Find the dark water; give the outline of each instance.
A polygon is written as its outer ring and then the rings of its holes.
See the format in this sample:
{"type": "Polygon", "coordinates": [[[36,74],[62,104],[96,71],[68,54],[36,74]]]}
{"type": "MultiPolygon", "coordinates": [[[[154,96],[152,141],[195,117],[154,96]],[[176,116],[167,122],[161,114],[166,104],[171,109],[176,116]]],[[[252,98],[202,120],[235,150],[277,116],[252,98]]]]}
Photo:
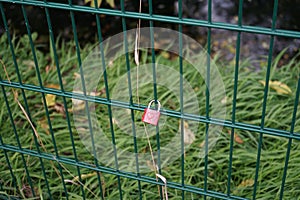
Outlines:
{"type": "MultiPolygon", "coordinates": [[[[270,28],[272,24],[273,2],[269,0],[244,0],[242,20],[243,25],[257,26],[270,28]]],[[[270,37],[263,35],[242,33],[241,39],[241,57],[253,60],[253,63],[268,55],[270,37]]],[[[287,0],[283,1],[279,1],[277,16],[276,28],[300,31],[300,0],[287,0]]],[[[212,29],[212,39],[211,41],[213,54],[218,54],[228,60],[232,60],[235,55],[235,48],[237,33],[229,31],[212,29]]],[[[238,10],[239,4],[238,0],[212,0],[212,21],[236,24],[238,23],[238,10]]],[[[26,9],[32,32],[38,32],[40,45],[47,49],[49,37],[48,28],[44,9],[37,7],[27,6],[26,9]]],[[[96,40],[95,36],[97,32],[95,16],[91,14],[77,12],[75,16],[79,40],[82,45],[96,40]]],[[[50,9],[53,31],[56,36],[60,35],[64,40],[69,40],[73,38],[73,32],[71,24],[70,13],[67,11],[55,9],[50,9]]],[[[26,28],[24,24],[24,20],[20,5],[4,3],[5,13],[10,28],[14,34],[21,35],[26,33],[26,28]]],[[[208,8],[207,1],[201,0],[185,0],[183,3],[183,17],[204,20],[208,20],[208,8]]],[[[300,44],[300,40],[281,37],[275,37],[274,56],[287,47],[287,60],[299,51],[300,44]]],[[[101,16],[101,21],[102,33],[105,38],[122,31],[121,17],[101,16]]],[[[159,1],[153,1],[153,10],[154,14],[170,16],[178,16],[178,10],[177,1],[171,0],[161,0],[159,1]]],[[[207,29],[202,27],[194,27],[184,26],[183,29],[186,34],[196,39],[204,45],[207,43],[207,29]]],[[[138,11],[139,1],[132,1],[126,0],[124,8],[128,11],[138,11]]],[[[178,28],[176,24],[159,23],[155,21],[154,25],[164,27],[176,29],[178,28]]],[[[128,19],[126,21],[127,29],[135,28],[138,20],[128,19]]],[[[142,0],[142,12],[149,13],[148,1],[142,0]]],[[[0,34],[4,34],[4,27],[1,17],[0,34]]],[[[74,4],[84,5],[82,0],[73,1],[74,4]]],[[[116,0],[116,9],[121,9],[119,1],[116,0]]],[[[143,21],[142,26],[149,26],[149,21],[143,21]]],[[[109,5],[104,2],[101,7],[109,8],[109,5]]],[[[56,0],[58,3],[63,1],[56,0]]]]}

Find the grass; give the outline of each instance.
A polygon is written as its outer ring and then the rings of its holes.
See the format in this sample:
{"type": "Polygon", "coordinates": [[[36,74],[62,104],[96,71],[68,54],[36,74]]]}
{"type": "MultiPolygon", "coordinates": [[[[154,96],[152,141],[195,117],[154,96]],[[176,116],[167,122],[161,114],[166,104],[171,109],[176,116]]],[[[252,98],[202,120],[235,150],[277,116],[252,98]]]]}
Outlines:
{"type": "MultiPolygon", "coordinates": [[[[55,199],[65,199],[64,181],[69,199],[80,199],[83,190],[87,199],[94,199],[101,198],[101,189],[105,199],[119,199],[118,181],[117,176],[102,172],[98,174],[90,169],[57,162],[11,151],[4,151],[1,147],[0,154],[0,198],[50,199],[46,185],[45,176],[48,182],[51,196],[55,199]],[[30,190],[30,183],[23,167],[27,166],[34,191],[30,190]],[[10,163],[15,179],[11,176],[9,165],[10,163]],[[78,176],[79,169],[81,176],[80,183],[78,176]],[[40,169],[43,164],[45,173],[40,169]]],[[[18,99],[24,107],[27,103],[31,119],[44,146],[36,145],[31,127],[14,98],[13,92],[10,87],[4,87],[12,116],[13,124],[9,116],[3,92],[0,99],[0,127],[3,144],[17,147],[19,141],[23,148],[55,155],[54,138],[59,156],[75,161],[75,150],[78,161],[95,166],[94,159],[90,152],[86,149],[77,132],[73,118],[75,112],[72,108],[72,99],[55,96],[55,106],[45,106],[42,93],[24,90],[27,102],[23,98],[21,89],[14,88],[18,95],[18,99]],[[64,108],[64,102],[68,106],[68,113],[64,108]],[[51,120],[51,127],[47,123],[51,120]],[[45,112],[47,107],[49,114],[45,112]]],[[[265,127],[289,131],[291,122],[297,82],[299,78],[300,63],[295,58],[281,68],[277,67],[284,51],[273,60],[270,80],[276,80],[289,86],[292,92],[284,95],[270,87],[265,118],[265,127]]],[[[259,133],[235,129],[235,140],[233,146],[233,152],[231,186],[231,193],[237,196],[248,198],[252,196],[259,139],[259,133]]],[[[277,137],[263,134],[257,192],[256,199],[279,199],[282,177],[288,142],[285,137],[277,137]]],[[[246,60],[240,62],[236,114],[236,121],[244,123],[260,126],[264,87],[260,81],[265,80],[266,67],[262,66],[259,72],[252,71],[250,62],[246,60]]],[[[223,128],[219,139],[208,155],[208,189],[223,193],[227,193],[227,186],[230,146],[230,128],[223,128]]],[[[203,149],[203,142],[205,138],[205,124],[197,123],[197,130],[193,131],[195,139],[185,154],[185,175],[184,179],[185,184],[204,189],[204,159],[199,157],[199,149],[203,149]]],[[[64,89],[69,92],[73,92],[73,84],[79,68],[74,43],[57,41],[57,50],[64,89]]],[[[27,36],[13,39],[18,64],[23,83],[38,86],[39,84],[27,36]]],[[[300,142],[294,139],[291,148],[288,171],[285,187],[284,199],[297,199],[300,195],[300,175],[298,171],[300,164],[300,142]]],[[[59,79],[55,65],[53,52],[46,53],[36,50],[42,84],[46,87],[53,87],[59,90],[59,79]]],[[[194,90],[200,105],[200,114],[205,116],[205,93],[204,80],[196,74],[193,68],[189,67],[189,63],[184,62],[184,76],[189,82],[194,90]]],[[[234,80],[234,67],[232,63],[225,63],[219,68],[226,90],[227,103],[223,103],[227,110],[226,119],[231,121],[234,80]]],[[[2,36],[0,40],[0,55],[8,73],[11,82],[19,82],[18,78],[6,37],[2,36]]],[[[126,64],[123,57],[110,63],[107,72],[110,91],[118,84],[118,78],[126,73],[126,64]]],[[[161,120],[165,120],[165,124],[160,131],[160,141],[162,147],[178,132],[179,121],[175,118],[161,116],[161,120]]],[[[114,120],[114,130],[117,148],[131,152],[135,150],[132,136],[125,133],[114,120]]],[[[170,182],[181,183],[181,161],[179,156],[175,161],[163,168],[161,174],[170,182]]],[[[164,109],[179,110],[179,101],[174,93],[163,87],[158,87],[158,94],[164,109]]],[[[138,199],[138,181],[123,177],[119,177],[122,191],[123,199],[138,199]]],[[[109,113],[106,105],[95,104],[97,117],[107,138],[111,138],[111,130],[109,124],[109,113]]],[[[141,119],[142,112],[134,111],[138,133],[141,137],[137,138],[138,152],[149,153],[149,148],[144,133],[141,119]]],[[[159,194],[156,185],[141,181],[142,195],[143,199],[159,199],[159,194]]],[[[157,63],[170,66],[178,66],[178,58],[161,52],[156,58],[157,63]]],[[[150,84],[139,87],[140,102],[145,105],[149,102],[149,94],[154,94],[150,84]]],[[[169,199],[181,199],[182,190],[168,188],[169,199]]],[[[200,199],[204,196],[189,192],[185,192],[186,199],[200,199]]],[[[143,51],[140,63],[146,63],[151,61],[151,56],[143,51]]],[[[106,98],[103,80],[98,87],[99,96],[106,98]]],[[[83,59],[93,47],[93,45],[88,45],[81,49],[83,59]]],[[[152,133],[150,139],[153,150],[157,150],[156,136],[152,133]]],[[[295,133],[300,133],[299,111],[296,118],[295,133]]],[[[150,171],[142,174],[149,177],[156,178],[154,172],[150,171]]],[[[2,80],[7,80],[2,66],[0,72],[2,80]]],[[[123,123],[114,113],[113,107],[113,117],[120,123],[126,124],[126,118],[123,123]]],[[[129,62],[134,66],[133,55],[129,62]]],[[[147,126],[151,134],[154,129],[147,126]]],[[[113,149],[107,149],[107,153],[112,153],[113,149]]],[[[125,166],[129,163],[120,163],[120,166],[125,166]]],[[[131,124],[124,128],[130,130],[131,124]]],[[[118,156],[122,156],[122,152],[118,151],[118,156]]],[[[214,61],[219,62],[216,55],[214,61]]],[[[115,163],[112,157],[111,164],[115,163]]],[[[84,126],[88,121],[83,121],[84,126]]],[[[33,34],[34,40],[37,35],[33,34]]]]}

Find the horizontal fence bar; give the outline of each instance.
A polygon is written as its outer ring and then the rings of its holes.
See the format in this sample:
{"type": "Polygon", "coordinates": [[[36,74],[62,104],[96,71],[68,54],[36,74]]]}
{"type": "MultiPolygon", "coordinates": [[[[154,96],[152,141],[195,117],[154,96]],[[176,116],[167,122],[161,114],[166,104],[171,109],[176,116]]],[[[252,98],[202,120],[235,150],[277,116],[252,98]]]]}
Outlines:
{"type": "MultiPolygon", "coordinates": [[[[226,127],[249,131],[253,132],[266,134],[266,135],[282,137],[290,139],[300,140],[300,133],[295,133],[291,134],[290,131],[286,131],[277,129],[269,128],[261,128],[260,126],[236,122],[233,124],[231,121],[212,118],[208,118],[205,116],[201,116],[189,114],[182,114],[179,112],[165,109],[161,109],[161,114],[172,117],[201,122],[204,123],[208,123],[213,125],[217,125],[226,127]]],[[[87,101],[100,104],[113,106],[128,109],[143,111],[146,107],[146,105],[142,105],[136,104],[130,105],[129,102],[124,102],[112,100],[108,100],[105,98],[90,96],[83,96],[85,95],[69,92],[63,92],[59,90],[46,88],[42,88],[37,86],[26,84],[21,84],[13,82],[10,83],[6,81],[0,81],[0,85],[16,88],[18,88],[40,93],[51,94],[64,97],[71,98],[79,100],[87,101]]]]}
{"type": "Polygon", "coordinates": [[[120,10],[108,9],[98,8],[98,9],[87,6],[72,5],[60,3],[50,2],[44,2],[36,0],[0,0],[0,2],[16,3],[17,4],[37,6],[51,8],[90,13],[93,14],[102,14],[114,16],[133,18],[171,23],[188,25],[199,26],[203,27],[220,29],[234,31],[251,33],[269,35],[275,36],[288,37],[300,39],[300,32],[296,31],[287,30],[281,29],[277,29],[273,30],[270,28],[252,26],[236,25],[227,23],[215,22],[210,22],[203,20],[193,19],[187,18],[181,19],[177,17],[158,15],[152,15],[144,13],[132,12],[127,11],[123,12],[120,10]]]}
{"type": "MultiPolygon", "coordinates": [[[[61,157],[56,157],[55,155],[46,153],[38,153],[35,151],[24,148],[20,149],[15,146],[9,145],[3,144],[5,145],[0,145],[0,149],[19,153],[41,158],[44,159],[54,161],[61,163],[88,169],[96,171],[110,174],[120,176],[127,178],[141,181],[146,182],[152,184],[164,186],[164,182],[157,182],[155,178],[149,178],[151,177],[141,175],[139,176],[133,173],[126,172],[102,166],[96,167],[87,163],[83,162],[77,162],[72,159],[61,157]]],[[[221,199],[226,200],[234,199],[241,200],[246,200],[248,199],[236,196],[232,196],[228,197],[228,196],[222,193],[209,190],[205,191],[205,193],[203,189],[196,187],[187,185],[183,186],[181,184],[174,182],[167,182],[168,188],[183,190],[187,192],[191,192],[197,194],[221,199]]]]}

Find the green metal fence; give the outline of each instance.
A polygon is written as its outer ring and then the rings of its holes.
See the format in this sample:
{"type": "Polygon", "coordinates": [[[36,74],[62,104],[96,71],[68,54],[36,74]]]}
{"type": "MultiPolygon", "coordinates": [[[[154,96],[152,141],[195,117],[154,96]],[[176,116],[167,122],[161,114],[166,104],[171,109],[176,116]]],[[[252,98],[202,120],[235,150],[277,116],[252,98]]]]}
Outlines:
{"type": "MultiPolygon", "coordinates": [[[[148,0],[149,13],[131,12],[125,10],[124,0],[120,1],[121,9],[108,9],[78,5],[73,5],[71,0],[66,3],[59,3],[50,1],[26,0],[0,0],[0,10],[13,66],[13,73],[17,78],[11,81],[2,73],[0,77],[1,97],[5,102],[1,114],[9,117],[12,129],[10,136],[16,140],[14,144],[5,144],[4,127],[1,127],[0,146],[0,154],[6,168],[7,176],[10,180],[0,177],[0,198],[9,199],[15,199],[22,198],[22,193],[30,193],[24,196],[40,199],[55,199],[59,196],[68,199],[96,199],[106,199],[103,183],[105,173],[115,181],[114,192],[118,193],[118,199],[131,198],[123,191],[127,187],[122,181],[129,179],[134,181],[135,191],[134,198],[144,199],[147,192],[143,188],[144,184],[159,186],[158,197],[163,200],[163,182],[139,173],[131,173],[119,170],[117,161],[116,168],[110,168],[101,165],[101,161],[94,158],[93,162],[82,160],[76,151],[78,143],[71,125],[71,120],[68,110],[68,100],[74,98],[73,93],[64,89],[59,59],[55,47],[56,38],[53,33],[50,9],[61,9],[69,12],[73,31],[78,66],[82,66],[82,55],[77,37],[77,27],[74,13],[81,12],[95,14],[98,37],[100,42],[102,41],[100,15],[115,16],[122,17],[122,30],[126,32],[126,19],[141,19],[149,22],[150,29],[154,27],[154,22],[164,22],[178,25],[178,31],[181,33],[184,25],[207,28],[207,53],[211,54],[211,29],[221,29],[237,32],[234,83],[234,88],[232,100],[232,113],[231,120],[210,119],[209,106],[209,92],[206,88],[206,112],[204,116],[190,117],[182,113],[164,109],[161,114],[183,120],[194,120],[204,124],[207,128],[211,125],[219,125],[228,128],[231,133],[228,160],[228,169],[223,172],[227,177],[227,181],[219,184],[226,184],[226,191],[215,191],[214,188],[209,188],[209,154],[204,157],[204,166],[199,173],[203,173],[203,182],[202,187],[195,187],[185,183],[185,158],[183,154],[177,167],[181,169],[180,180],[175,182],[168,180],[167,187],[169,191],[178,191],[173,194],[174,199],[193,199],[189,194],[196,194],[195,199],[247,199],[235,195],[232,191],[232,179],[234,151],[234,131],[239,130],[249,131],[254,134],[258,134],[256,163],[251,198],[255,200],[259,183],[261,154],[264,136],[268,135],[280,138],[287,139],[287,144],[282,175],[278,173],[277,176],[281,176],[281,187],[270,192],[278,192],[278,199],[284,199],[286,180],[290,164],[294,165],[298,163],[291,163],[289,159],[293,142],[300,140],[300,134],[294,131],[297,118],[297,108],[299,103],[300,85],[300,79],[298,74],[298,82],[295,88],[295,96],[289,130],[270,127],[265,127],[265,121],[269,88],[269,83],[272,65],[274,38],[278,36],[290,38],[300,39],[300,32],[287,30],[277,29],[276,24],[278,5],[278,0],[274,1],[272,24],[271,28],[248,26],[242,24],[243,1],[239,0],[238,24],[231,24],[212,21],[212,1],[208,0],[208,20],[200,20],[182,17],[182,1],[178,0],[178,16],[165,16],[153,14],[152,0],[148,0]],[[238,92],[240,50],[242,33],[261,34],[270,36],[268,57],[266,65],[266,75],[262,78],[265,82],[260,122],[259,126],[241,122],[236,119],[236,105],[238,92]],[[54,48],[54,61],[59,80],[60,89],[52,89],[45,86],[42,80],[35,46],[32,38],[31,27],[26,11],[26,6],[43,9],[45,13],[51,43],[54,48]],[[33,57],[33,64],[37,79],[37,85],[24,83],[13,41],[13,34],[10,30],[3,4],[10,3],[21,7],[31,50],[33,57]],[[52,119],[46,103],[46,94],[53,94],[62,99],[69,136],[71,143],[72,157],[67,157],[59,153],[61,148],[56,145],[57,139],[56,132],[52,130],[52,119]],[[30,92],[39,93],[42,98],[45,114],[45,120],[49,127],[53,150],[49,152],[44,151],[36,132],[33,128],[35,124],[34,114],[30,112],[29,104],[31,100],[27,97],[30,92]],[[34,139],[30,146],[23,147],[19,139],[20,135],[17,130],[15,116],[11,107],[12,103],[9,99],[11,88],[18,90],[22,94],[19,98],[27,115],[25,119],[33,122],[32,126],[29,126],[32,131],[28,137],[34,139]],[[70,167],[81,184],[88,175],[95,177],[99,192],[93,197],[86,195],[90,192],[88,188],[80,184],[73,194],[77,192],[77,196],[70,195],[70,182],[76,182],[73,180],[66,181],[65,176],[69,176],[69,169],[66,165],[70,167]],[[17,165],[13,157],[19,157],[18,163],[23,166],[24,174],[22,181],[18,176],[21,172],[16,169],[17,165]],[[36,158],[33,165],[39,166],[40,175],[33,175],[32,164],[28,162],[29,158],[36,158]],[[53,184],[50,179],[53,175],[54,167],[61,181],[53,184]],[[37,188],[37,179],[43,182],[44,188],[37,188]],[[21,181],[28,183],[23,185],[21,181]]],[[[78,99],[85,101],[86,105],[90,102],[107,106],[110,130],[114,141],[113,115],[110,109],[117,107],[130,109],[132,120],[135,121],[134,111],[143,111],[146,105],[139,105],[133,102],[115,102],[110,100],[108,86],[106,85],[106,98],[100,98],[93,99],[86,95],[75,95],[78,99]]],[[[154,89],[153,99],[158,99],[156,88],[154,89]]],[[[179,59],[180,70],[183,70],[183,60],[179,59]]],[[[152,57],[155,61],[155,53],[153,48],[152,57]]],[[[138,143],[134,141],[135,151],[138,143]]],[[[127,62],[128,72],[130,68],[129,62],[127,62]]],[[[206,77],[209,81],[209,72],[206,77]]],[[[206,143],[209,138],[206,134],[206,143]]]]}

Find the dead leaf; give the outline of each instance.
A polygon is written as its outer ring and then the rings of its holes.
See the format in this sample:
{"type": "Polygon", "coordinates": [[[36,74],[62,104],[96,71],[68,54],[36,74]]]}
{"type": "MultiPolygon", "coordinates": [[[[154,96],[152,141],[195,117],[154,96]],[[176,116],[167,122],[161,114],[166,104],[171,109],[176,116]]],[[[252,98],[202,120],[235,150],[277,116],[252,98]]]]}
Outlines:
{"type": "MultiPolygon", "coordinates": [[[[84,0],[85,5],[86,4],[90,3],[91,8],[92,7],[95,7],[95,1],[93,0],[84,0]]],[[[115,8],[115,4],[114,0],[106,0],[107,4],[109,4],[111,8],[115,8]]],[[[102,0],[97,0],[98,6],[98,8],[101,6],[102,0]]]]}
{"type": "MultiPolygon", "coordinates": [[[[55,105],[56,95],[52,94],[46,94],[45,99],[46,97],[46,103],[48,107],[54,106],[55,105]]],[[[44,86],[47,88],[58,89],[61,87],[59,85],[55,84],[48,84],[44,86]]]]}
{"type": "Polygon", "coordinates": [[[74,78],[75,79],[79,79],[80,78],[80,74],[76,72],[73,74],[74,78]]]}
{"type": "Polygon", "coordinates": [[[56,84],[48,84],[44,86],[47,88],[58,89],[60,89],[60,86],[56,84]]]}
{"type": "Polygon", "coordinates": [[[112,118],[113,125],[114,124],[118,126],[119,125],[118,121],[114,118],[112,118]]]}
{"type": "MultiPolygon", "coordinates": [[[[279,81],[269,81],[269,87],[276,91],[278,94],[283,95],[287,95],[292,93],[292,90],[285,84],[279,81]]],[[[259,81],[261,84],[265,86],[266,85],[265,81],[259,81]]]]}
{"type": "Polygon", "coordinates": [[[170,59],[171,56],[169,52],[165,51],[162,51],[160,54],[163,58],[168,59],[170,59]]]}
{"type": "Polygon", "coordinates": [[[249,187],[253,186],[254,182],[254,180],[252,179],[245,179],[247,180],[243,180],[238,186],[238,188],[247,187],[249,187]]]}
{"type": "Polygon", "coordinates": [[[48,74],[50,70],[51,67],[48,65],[45,67],[45,71],[47,75],[48,74]]]}
{"type": "Polygon", "coordinates": [[[226,104],[227,101],[228,103],[228,97],[227,96],[223,96],[225,97],[221,100],[221,104],[226,104]]]}
{"type": "MultiPolygon", "coordinates": [[[[85,5],[86,3],[87,5],[89,2],[91,7],[95,7],[95,3],[94,0],[84,0],[85,5]]],[[[98,6],[99,8],[102,2],[102,0],[98,0],[97,2],[98,4],[98,6]]]]}
{"type": "MultiPolygon", "coordinates": [[[[237,133],[234,133],[234,138],[235,142],[240,143],[238,144],[243,144],[244,142],[241,138],[237,133]]],[[[229,130],[228,129],[228,134],[231,135],[231,131],[229,130]]]]}
{"type": "Polygon", "coordinates": [[[44,118],[40,120],[39,119],[38,124],[46,133],[48,136],[50,134],[49,130],[49,126],[47,121],[46,118],[44,118]]]}
{"type": "Polygon", "coordinates": [[[63,104],[59,103],[55,103],[54,108],[56,111],[56,112],[60,113],[64,115],[65,113],[65,109],[63,104]]]}
{"type": "Polygon", "coordinates": [[[67,183],[71,183],[78,186],[79,184],[73,181],[74,180],[64,179],[64,182],[67,183]]]}
{"type": "MultiPolygon", "coordinates": [[[[82,110],[85,108],[85,101],[83,100],[72,98],[73,107],[73,111],[72,109],[68,109],[69,112],[74,112],[82,110]]],[[[89,93],[86,94],[89,96],[98,96],[102,94],[102,92],[93,92],[93,91],[89,93]]],[[[84,93],[81,91],[73,91],[73,93],[82,94],[84,93]]]]}
{"type": "Polygon", "coordinates": [[[68,112],[72,113],[73,112],[77,112],[82,110],[85,109],[85,105],[83,102],[82,104],[78,104],[78,105],[71,107],[74,109],[68,109],[68,112]]]}
{"type": "Polygon", "coordinates": [[[50,94],[46,94],[46,98],[45,96],[46,100],[46,103],[48,107],[54,106],[55,105],[56,95],[50,94]]]}
{"type": "MultiPolygon", "coordinates": [[[[93,173],[85,174],[81,174],[81,180],[88,179],[86,178],[92,177],[97,175],[97,172],[91,172],[93,173]]],[[[79,180],[79,176],[75,176],[72,180],[74,182],[80,181],[79,180]]]]}
{"type": "MultiPolygon", "coordinates": [[[[189,125],[185,120],[184,122],[184,143],[190,145],[188,144],[192,144],[195,140],[195,134],[189,129],[189,125]]],[[[181,131],[181,119],[179,122],[179,131],[181,131]]]]}
{"type": "Polygon", "coordinates": [[[115,1],[113,0],[106,0],[106,1],[110,6],[111,8],[115,8],[115,1]]]}

